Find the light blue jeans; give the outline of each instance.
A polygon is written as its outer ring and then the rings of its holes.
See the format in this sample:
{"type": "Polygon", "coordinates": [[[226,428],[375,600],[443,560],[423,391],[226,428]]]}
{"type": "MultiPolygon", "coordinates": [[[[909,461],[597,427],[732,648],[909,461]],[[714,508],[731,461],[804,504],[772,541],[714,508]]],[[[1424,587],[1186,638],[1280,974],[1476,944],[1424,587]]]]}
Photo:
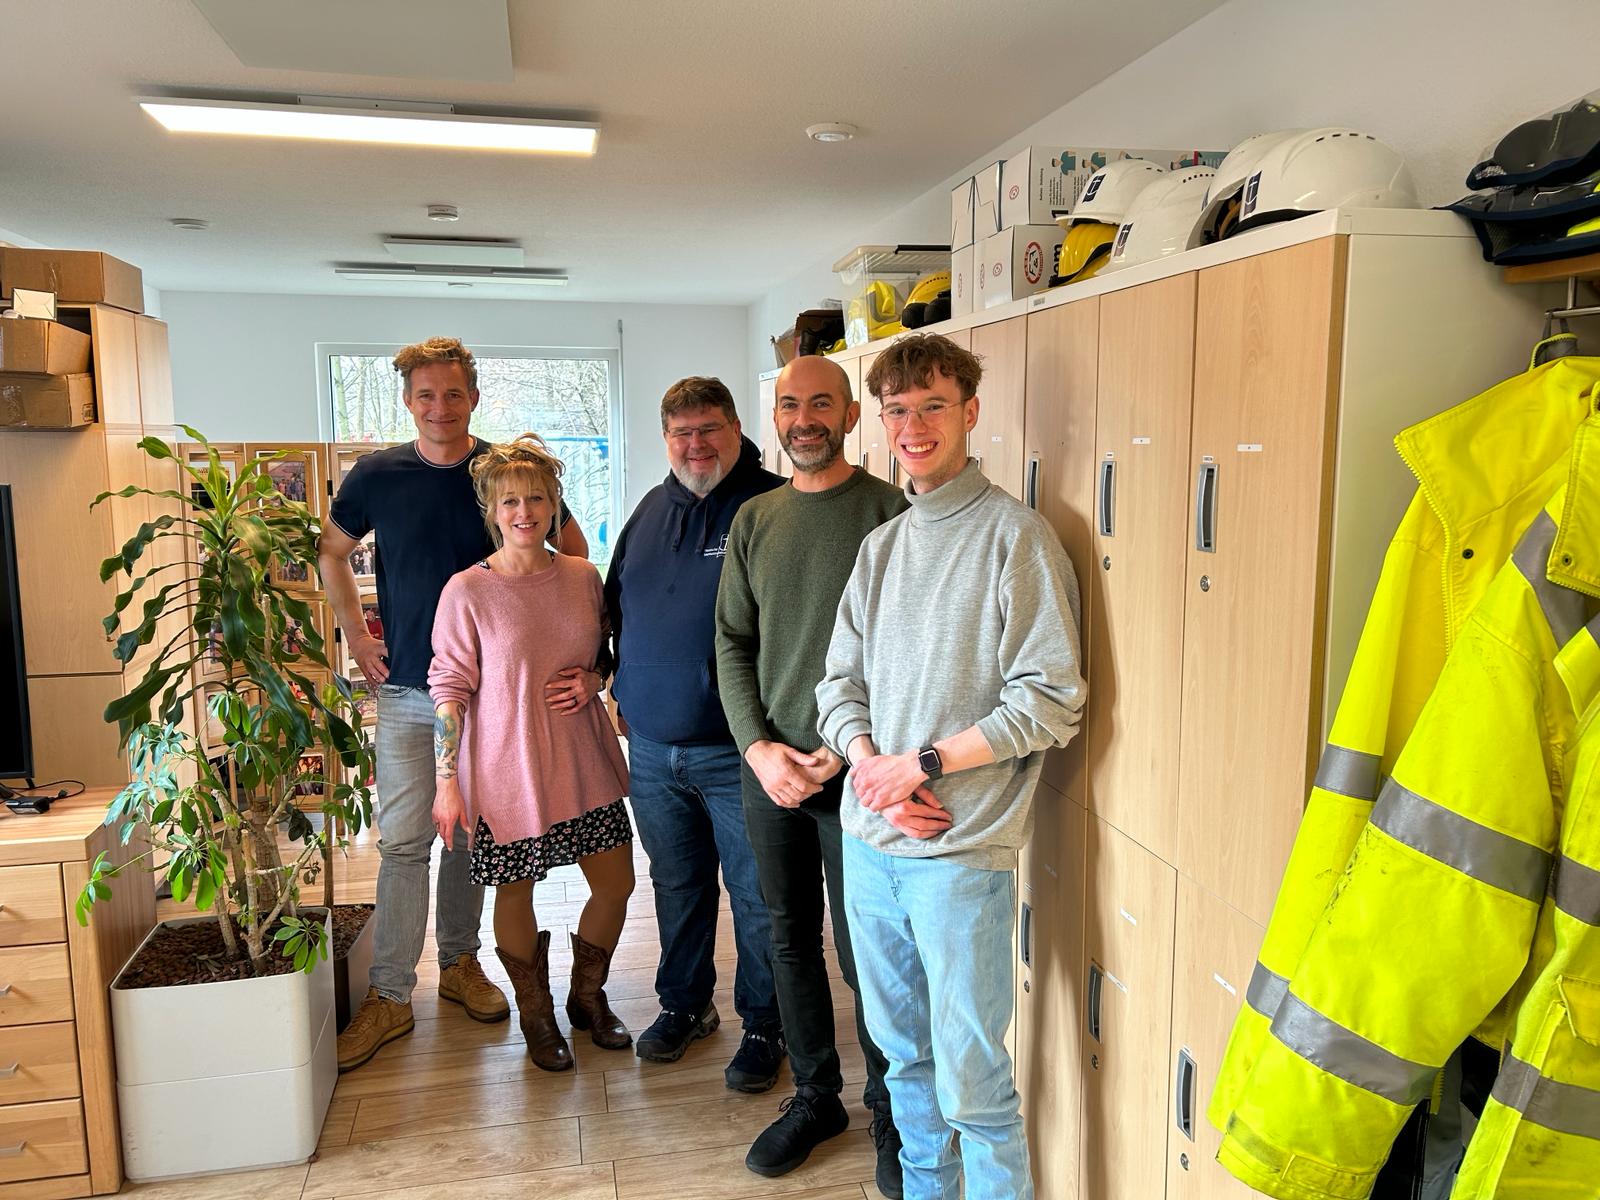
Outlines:
{"type": "Polygon", "coordinates": [[[884,854],[847,835],[844,839],[845,899],[868,1028],[890,1064],[886,1079],[901,1140],[905,1200],[1027,1200],[1034,1191],[1012,1060],[1003,1042],[1014,1013],[1012,930],[1016,900],[1015,872],[973,869],[942,858],[913,859],[884,854]],[[952,1130],[960,1135],[959,1159],[952,1147],[952,1130]]]}
{"type": "MultiPolygon", "coordinates": [[[[417,978],[415,969],[423,951],[429,907],[429,874],[432,849],[437,837],[430,812],[436,794],[433,743],[434,706],[427,689],[379,685],[375,745],[380,864],[376,892],[375,930],[370,985],[388,999],[408,1004],[417,978]]],[[[436,887],[435,933],[441,967],[453,963],[461,953],[476,955],[480,945],[479,929],[485,889],[470,883],[467,833],[457,826],[453,847],[443,850],[436,887]]]]}

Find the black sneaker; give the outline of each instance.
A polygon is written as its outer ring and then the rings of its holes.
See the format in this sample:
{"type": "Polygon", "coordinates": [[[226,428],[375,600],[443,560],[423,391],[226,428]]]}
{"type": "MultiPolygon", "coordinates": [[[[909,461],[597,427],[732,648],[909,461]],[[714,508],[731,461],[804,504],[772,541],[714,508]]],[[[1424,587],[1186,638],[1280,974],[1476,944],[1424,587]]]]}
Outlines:
{"type": "Polygon", "coordinates": [[[851,1121],[838,1095],[804,1089],[780,1103],[779,1110],[782,1115],[757,1138],[747,1153],[746,1166],[754,1173],[767,1177],[781,1176],[799,1167],[817,1145],[846,1131],[851,1121]]]}
{"type": "Polygon", "coordinates": [[[682,1058],[692,1041],[707,1037],[720,1026],[720,1018],[714,1005],[710,1003],[699,1014],[663,1009],[655,1021],[636,1041],[636,1053],[638,1058],[655,1062],[675,1062],[682,1058]]]}
{"type": "Polygon", "coordinates": [[[899,1157],[902,1141],[889,1109],[875,1109],[870,1129],[870,1133],[876,1148],[876,1162],[875,1181],[878,1191],[888,1200],[902,1200],[903,1194],[902,1168],[899,1157]]]}
{"type": "Polygon", "coordinates": [[[770,1090],[775,1084],[786,1053],[786,1043],[780,1027],[769,1027],[745,1030],[739,1049],[725,1071],[725,1083],[728,1089],[749,1093],[760,1093],[770,1090]]]}

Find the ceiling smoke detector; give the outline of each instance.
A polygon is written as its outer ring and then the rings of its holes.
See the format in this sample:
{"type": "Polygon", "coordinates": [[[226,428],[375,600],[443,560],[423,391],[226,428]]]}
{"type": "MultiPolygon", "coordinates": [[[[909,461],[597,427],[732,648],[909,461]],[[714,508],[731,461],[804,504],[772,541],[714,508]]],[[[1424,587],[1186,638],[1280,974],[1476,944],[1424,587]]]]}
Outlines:
{"type": "Polygon", "coordinates": [[[208,230],[210,222],[204,219],[188,217],[169,218],[169,224],[176,229],[191,232],[208,230]]]}
{"type": "Polygon", "coordinates": [[[428,219],[440,222],[453,222],[459,220],[459,211],[456,206],[447,204],[431,204],[427,206],[426,212],[428,219]]]}
{"type": "Polygon", "coordinates": [[[823,143],[832,143],[852,140],[856,135],[858,127],[843,123],[821,123],[808,126],[804,132],[812,140],[823,143]]]}

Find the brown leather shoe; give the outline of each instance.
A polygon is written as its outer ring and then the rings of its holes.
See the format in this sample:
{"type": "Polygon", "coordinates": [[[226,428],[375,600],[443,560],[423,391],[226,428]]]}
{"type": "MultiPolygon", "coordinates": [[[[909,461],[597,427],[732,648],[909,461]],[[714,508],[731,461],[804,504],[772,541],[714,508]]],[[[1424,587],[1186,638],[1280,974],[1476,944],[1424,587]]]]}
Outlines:
{"type": "Polygon", "coordinates": [[[438,988],[440,997],[462,1005],[473,1019],[487,1024],[505,1020],[510,1014],[510,1006],[501,990],[488,979],[476,958],[469,954],[460,954],[455,962],[441,969],[438,988]]]}
{"type": "Polygon", "coordinates": [[[573,1055],[556,1022],[550,989],[548,963],[550,931],[539,932],[534,962],[527,962],[514,958],[498,947],[496,952],[507,970],[516,998],[521,1029],[527,1043],[530,1059],[543,1070],[557,1072],[571,1069],[574,1065],[573,1055]]]}
{"type": "Polygon", "coordinates": [[[575,1031],[588,1030],[595,1045],[608,1049],[624,1049],[632,1044],[632,1037],[622,1020],[610,1009],[603,986],[608,976],[612,952],[600,948],[571,933],[570,938],[574,957],[569,995],[565,1009],[575,1031]]]}
{"type": "Polygon", "coordinates": [[[370,986],[361,1005],[337,1040],[337,1054],[338,1068],[341,1073],[351,1070],[367,1062],[385,1044],[412,1032],[414,1023],[411,1005],[386,999],[370,986]]]}

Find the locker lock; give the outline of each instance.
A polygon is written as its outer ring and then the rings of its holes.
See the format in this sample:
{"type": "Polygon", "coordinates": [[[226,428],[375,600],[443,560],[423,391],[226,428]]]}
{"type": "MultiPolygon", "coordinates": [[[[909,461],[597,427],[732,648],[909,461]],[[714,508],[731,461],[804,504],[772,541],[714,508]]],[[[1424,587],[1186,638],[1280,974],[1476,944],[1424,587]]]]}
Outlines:
{"type": "Polygon", "coordinates": [[[1187,1153],[1180,1153],[1180,1166],[1186,1171],[1190,1169],[1190,1163],[1187,1153]]]}
{"type": "Polygon", "coordinates": [[[1091,1055],[1090,1064],[1092,1069],[1097,1070],[1099,1069],[1099,1065],[1098,1054],[1094,1055],[1091,1055]]]}
{"type": "Polygon", "coordinates": [[[1031,993],[1031,982],[1028,980],[1024,980],[1022,985],[1024,993],[1031,993]]]}
{"type": "Polygon", "coordinates": [[[1111,559],[1109,555],[1105,555],[1102,560],[1102,566],[1104,570],[1109,571],[1111,566],[1111,559]]]}
{"type": "Polygon", "coordinates": [[[1200,577],[1199,584],[1200,590],[1203,592],[1209,592],[1210,586],[1210,580],[1208,575],[1200,577]]]}

